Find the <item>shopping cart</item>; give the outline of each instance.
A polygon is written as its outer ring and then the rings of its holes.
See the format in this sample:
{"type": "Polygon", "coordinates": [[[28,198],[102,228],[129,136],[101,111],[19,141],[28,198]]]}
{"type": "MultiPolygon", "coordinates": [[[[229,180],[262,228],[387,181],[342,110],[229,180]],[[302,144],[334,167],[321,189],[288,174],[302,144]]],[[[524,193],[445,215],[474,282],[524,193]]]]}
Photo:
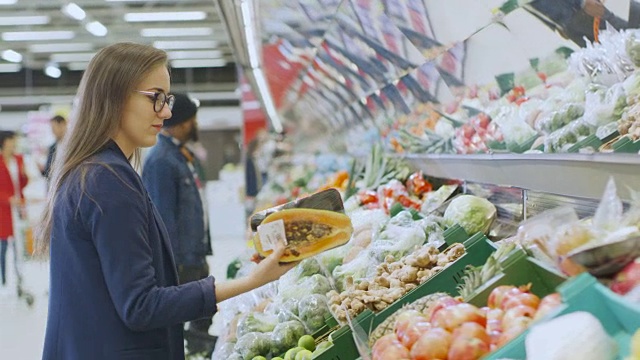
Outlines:
{"type": "Polygon", "coordinates": [[[28,255],[25,246],[25,241],[27,234],[30,230],[29,222],[27,220],[26,213],[18,207],[14,206],[12,209],[12,214],[14,229],[14,235],[9,240],[9,244],[13,251],[14,257],[14,267],[16,278],[17,294],[19,298],[24,300],[30,308],[33,306],[35,299],[34,295],[25,289],[23,283],[23,267],[25,259],[28,255]]]}

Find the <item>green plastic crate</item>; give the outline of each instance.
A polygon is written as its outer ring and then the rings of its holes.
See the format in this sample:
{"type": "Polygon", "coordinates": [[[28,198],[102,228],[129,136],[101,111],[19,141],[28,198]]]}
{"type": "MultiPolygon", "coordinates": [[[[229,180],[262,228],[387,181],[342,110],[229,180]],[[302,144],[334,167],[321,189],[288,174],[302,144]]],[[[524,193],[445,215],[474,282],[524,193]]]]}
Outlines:
{"type": "MultiPolygon", "coordinates": [[[[447,292],[454,296],[458,294],[457,287],[461,282],[467,266],[481,266],[496,249],[492,242],[485,237],[481,232],[463,242],[467,251],[463,256],[436,275],[407,294],[381,312],[375,314],[367,309],[353,320],[368,333],[372,331],[386,319],[403,306],[413,302],[427,295],[439,292],[447,292]]],[[[331,334],[333,346],[314,359],[325,360],[353,360],[360,357],[356,347],[351,328],[346,325],[331,334]]],[[[457,242],[448,237],[452,244],[457,242]]],[[[457,229],[456,233],[461,234],[457,229]]]]}
{"type": "Polygon", "coordinates": [[[640,150],[640,140],[634,141],[627,136],[622,137],[612,145],[614,152],[619,153],[638,153],[640,150]]]}
{"type": "MultiPolygon", "coordinates": [[[[615,339],[618,344],[619,353],[617,359],[623,360],[630,353],[630,338],[640,327],[640,306],[626,302],[619,296],[611,291],[601,284],[592,276],[585,273],[570,280],[558,287],[558,291],[562,296],[564,304],[551,317],[556,317],[579,311],[589,312],[599,319],[607,333],[615,339]]],[[[525,338],[529,331],[529,330],[493,353],[486,359],[498,359],[502,358],[517,359],[526,359],[525,338]]]]}
{"type": "Polygon", "coordinates": [[[591,147],[597,151],[602,145],[604,143],[595,135],[591,135],[571,146],[568,150],[569,153],[575,153],[579,152],[579,150],[584,148],[591,147]]]}
{"type": "Polygon", "coordinates": [[[539,297],[543,297],[554,292],[557,286],[566,281],[566,277],[554,269],[549,268],[541,262],[533,258],[527,256],[523,250],[517,250],[506,259],[501,262],[503,272],[496,276],[481,287],[469,298],[464,300],[478,307],[483,307],[487,305],[488,298],[492,290],[499,286],[504,285],[520,286],[532,283],[531,292],[539,297]]]}

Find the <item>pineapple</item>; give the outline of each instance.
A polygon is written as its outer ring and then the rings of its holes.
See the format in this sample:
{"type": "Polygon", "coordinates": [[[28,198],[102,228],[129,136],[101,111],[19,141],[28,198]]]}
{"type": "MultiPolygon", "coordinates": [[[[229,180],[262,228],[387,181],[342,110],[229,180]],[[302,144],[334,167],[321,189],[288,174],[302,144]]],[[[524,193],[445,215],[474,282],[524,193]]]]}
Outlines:
{"type": "Polygon", "coordinates": [[[490,280],[502,270],[500,262],[510,254],[516,246],[512,242],[501,246],[489,257],[484,265],[480,267],[475,267],[469,266],[463,278],[463,282],[457,287],[459,294],[462,298],[467,299],[473,295],[477,289],[490,280]]]}
{"type": "Polygon", "coordinates": [[[415,310],[426,314],[434,302],[441,298],[449,295],[445,293],[434,293],[423,297],[412,303],[406,305],[401,309],[395,312],[377,327],[369,336],[369,345],[372,347],[378,339],[385,335],[393,333],[397,317],[404,311],[411,310],[415,310]]]}

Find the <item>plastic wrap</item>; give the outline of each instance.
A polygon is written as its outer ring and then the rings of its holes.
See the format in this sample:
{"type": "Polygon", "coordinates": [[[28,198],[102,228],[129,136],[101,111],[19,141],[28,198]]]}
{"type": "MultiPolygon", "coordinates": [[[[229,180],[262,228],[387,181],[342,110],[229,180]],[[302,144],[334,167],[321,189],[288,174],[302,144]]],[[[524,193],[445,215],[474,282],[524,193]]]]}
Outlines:
{"type": "Polygon", "coordinates": [[[323,275],[319,274],[315,274],[311,276],[302,278],[302,279],[296,282],[280,282],[278,292],[278,297],[283,299],[294,298],[299,299],[308,294],[325,294],[331,290],[330,281],[323,275]]]}
{"type": "Polygon", "coordinates": [[[257,356],[268,356],[272,347],[271,333],[249,333],[238,339],[234,347],[235,352],[241,355],[244,360],[250,360],[257,356]]]}
{"type": "Polygon", "coordinates": [[[313,333],[321,328],[325,323],[325,316],[329,315],[330,311],[328,305],[328,300],[325,295],[317,294],[312,294],[301,299],[298,305],[298,313],[300,319],[305,326],[308,333],[313,333]]]}
{"type": "Polygon", "coordinates": [[[270,342],[270,352],[275,356],[283,354],[288,350],[297,346],[298,341],[305,333],[305,328],[301,322],[294,320],[281,323],[277,325],[271,334],[269,344],[270,342]]]}
{"type": "Polygon", "coordinates": [[[601,126],[620,119],[627,104],[627,100],[623,85],[622,83],[618,83],[607,89],[603,87],[595,87],[586,94],[586,102],[584,115],[584,119],[591,125],[596,127],[601,126]]]}
{"type": "Polygon", "coordinates": [[[386,223],[378,234],[374,238],[367,250],[371,258],[381,263],[387,255],[391,255],[395,258],[400,258],[405,255],[416,247],[422,245],[426,239],[425,233],[421,223],[413,220],[413,215],[408,211],[402,211],[386,223]]]}
{"type": "Polygon", "coordinates": [[[332,274],[335,281],[336,288],[341,292],[346,289],[346,284],[345,284],[347,277],[351,277],[355,280],[364,279],[373,275],[375,268],[380,262],[375,259],[371,258],[368,251],[364,251],[358,255],[355,259],[348,263],[335,268],[332,274]]]}
{"type": "Polygon", "coordinates": [[[457,224],[464,228],[467,233],[471,235],[480,232],[487,234],[491,226],[497,215],[497,211],[495,207],[492,203],[485,199],[471,195],[461,195],[453,200],[445,211],[444,218],[445,225],[450,226],[457,224]]]}
{"type": "Polygon", "coordinates": [[[575,103],[571,103],[565,105],[557,111],[547,114],[536,122],[535,125],[536,130],[546,133],[551,133],[561,128],[582,116],[584,113],[585,109],[583,104],[575,103]]]}
{"type": "Polygon", "coordinates": [[[245,334],[256,332],[260,333],[264,333],[271,332],[276,326],[278,322],[278,318],[272,315],[263,313],[253,312],[249,312],[241,317],[238,323],[236,332],[236,336],[238,339],[242,338],[245,334]]]}
{"type": "Polygon", "coordinates": [[[499,127],[504,137],[505,142],[509,148],[519,146],[525,143],[533,137],[537,135],[537,132],[521,117],[517,106],[513,105],[502,107],[493,118],[493,120],[499,127]]]}

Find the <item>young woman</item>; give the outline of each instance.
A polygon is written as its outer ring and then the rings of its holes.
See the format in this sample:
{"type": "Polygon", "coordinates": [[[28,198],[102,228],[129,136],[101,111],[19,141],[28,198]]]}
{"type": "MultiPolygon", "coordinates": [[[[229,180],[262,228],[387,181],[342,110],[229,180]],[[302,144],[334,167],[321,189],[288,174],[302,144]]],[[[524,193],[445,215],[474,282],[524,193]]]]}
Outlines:
{"type": "Polygon", "coordinates": [[[278,260],[284,251],[282,244],[272,255],[261,262],[250,277],[217,284],[212,277],[178,286],[176,269],[166,229],[131,162],[138,164],[139,148],[153,146],[165,120],[171,117],[170,76],[165,53],[152,47],[129,43],[121,43],[104,48],[95,55],[82,78],[69,131],[58,148],[51,178],[51,190],[41,227],[36,236],[38,253],[50,255],[50,288],[49,311],[43,358],[52,360],[119,359],[155,360],[164,359],[184,359],[183,323],[213,315],[219,302],[277,279],[294,265],[280,265],[278,260]]]}
{"type": "Polygon", "coordinates": [[[6,257],[9,238],[14,235],[14,216],[19,216],[19,207],[23,201],[23,197],[22,190],[27,184],[28,179],[25,173],[23,158],[19,155],[15,155],[16,145],[16,136],[14,132],[8,131],[1,131],[0,134],[0,269],[2,286],[6,285],[6,257]]]}

